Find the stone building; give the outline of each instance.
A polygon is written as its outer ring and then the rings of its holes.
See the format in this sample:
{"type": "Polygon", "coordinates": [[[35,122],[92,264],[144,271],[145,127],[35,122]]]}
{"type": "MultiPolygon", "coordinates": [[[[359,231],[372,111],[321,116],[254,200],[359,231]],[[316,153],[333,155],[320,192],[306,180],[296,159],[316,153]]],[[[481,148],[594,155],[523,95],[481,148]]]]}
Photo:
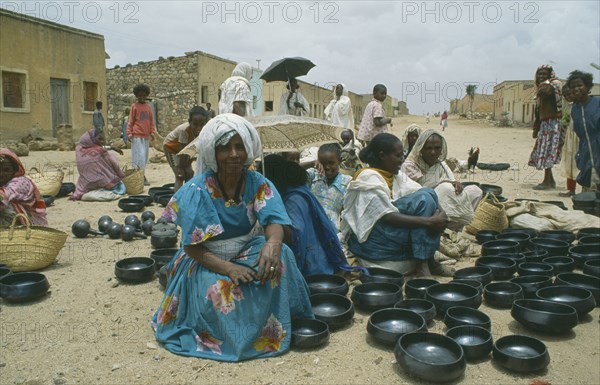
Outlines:
{"type": "Polygon", "coordinates": [[[0,94],[0,139],[18,139],[30,133],[36,136],[51,137],[57,134],[56,128],[61,124],[71,124],[75,138],[92,125],[92,116],[97,99],[106,103],[105,61],[106,57],[103,36],[0,8],[0,94]]]}

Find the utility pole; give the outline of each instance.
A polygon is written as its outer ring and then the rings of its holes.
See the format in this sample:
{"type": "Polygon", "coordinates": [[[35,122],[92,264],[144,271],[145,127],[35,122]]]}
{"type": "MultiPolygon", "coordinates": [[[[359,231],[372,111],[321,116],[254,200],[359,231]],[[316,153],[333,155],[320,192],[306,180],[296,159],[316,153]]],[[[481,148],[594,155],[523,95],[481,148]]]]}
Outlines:
{"type": "Polygon", "coordinates": [[[257,67],[259,71],[260,69],[260,65],[261,59],[256,59],[257,63],[257,67]]]}

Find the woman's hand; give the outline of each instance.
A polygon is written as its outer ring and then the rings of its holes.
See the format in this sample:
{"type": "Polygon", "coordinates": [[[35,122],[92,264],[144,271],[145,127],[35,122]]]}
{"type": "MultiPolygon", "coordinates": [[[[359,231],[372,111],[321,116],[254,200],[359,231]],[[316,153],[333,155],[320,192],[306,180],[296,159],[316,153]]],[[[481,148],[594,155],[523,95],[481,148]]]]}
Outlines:
{"type": "Polygon", "coordinates": [[[325,175],[325,171],[324,168],[321,163],[317,160],[318,161],[315,161],[314,167],[317,171],[318,175],[322,177],[323,176],[325,175]]]}
{"type": "Polygon", "coordinates": [[[448,222],[448,218],[444,211],[438,209],[434,214],[434,215],[429,218],[430,224],[428,227],[428,231],[435,233],[442,233],[447,226],[448,222]]]}
{"type": "Polygon", "coordinates": [[[458,195],[463,191],[463,187],[461,183],[458,181],[456,181],[452,182],[453,186],[454,186],[456,195],[458,195]]]}
{"type": "Polygon", "coordinates": [[[271,241],[267,241],[263,246],[260,252],[259,257],[255,266],[258,265],[258,271],[257,278],[263,283],[275,277],[279,274],[279,265],[281,262],[280,257],[282,245],[282,242],[271,241]]]}
{"type": "Polygon", "coordinates": [[[252,269],[246,266],[240,265],[235,263],[231,263],[227,270],[227,275],[236,286],[242,284],[251,282],[257,278],[257,273],[252,269]]]}

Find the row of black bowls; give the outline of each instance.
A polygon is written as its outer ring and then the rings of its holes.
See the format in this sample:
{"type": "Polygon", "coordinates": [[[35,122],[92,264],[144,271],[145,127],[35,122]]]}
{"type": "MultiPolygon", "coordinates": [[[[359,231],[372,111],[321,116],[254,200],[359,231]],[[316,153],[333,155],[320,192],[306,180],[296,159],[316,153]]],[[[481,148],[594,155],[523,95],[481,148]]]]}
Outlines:
{"type": "Polygon", "coordinates": [[[50,285],[47,277],[43,274],[35,272],[22,272],[14,273],[5,264],[0,267],[0,297],[7,301],[18,303],[31,301],[46,295],[49,289],[50,285]]]}
{"type": "Polygon", "coordinates": [[[148,195],[131,195],[127,198],[123,198],[118,201],[118,207],[125,212],[137,212],[142,211],[145,207],[150,205],[154,202],[164,207],[170,200],[174,193],[174,184],[170,183],[171,184],[166,184],[160,187],[151,187],[148,192],[148,195]]]}

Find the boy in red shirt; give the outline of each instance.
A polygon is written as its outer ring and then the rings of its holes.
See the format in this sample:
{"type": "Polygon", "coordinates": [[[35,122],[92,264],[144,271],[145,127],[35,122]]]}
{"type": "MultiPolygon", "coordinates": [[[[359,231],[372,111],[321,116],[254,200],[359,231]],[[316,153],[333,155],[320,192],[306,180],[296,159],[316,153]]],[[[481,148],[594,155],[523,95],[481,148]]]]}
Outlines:
{"type": "MultiPolygon", "coordinates": [[[[132,164],[133,168],[145,170],[148,159],[150,141],[156,131],[151,107],[145,100],[150,95],[150,90],[148,86],[144,84],[139,84],[134,87],[133,92],[138,100],[131,105],[129,120],[127,128],[127,135],[128,141],[131,141],[132,157],[132,164]]],[[[149,186],[148,180],[144,176],[144,185],[149,186]]]]}

